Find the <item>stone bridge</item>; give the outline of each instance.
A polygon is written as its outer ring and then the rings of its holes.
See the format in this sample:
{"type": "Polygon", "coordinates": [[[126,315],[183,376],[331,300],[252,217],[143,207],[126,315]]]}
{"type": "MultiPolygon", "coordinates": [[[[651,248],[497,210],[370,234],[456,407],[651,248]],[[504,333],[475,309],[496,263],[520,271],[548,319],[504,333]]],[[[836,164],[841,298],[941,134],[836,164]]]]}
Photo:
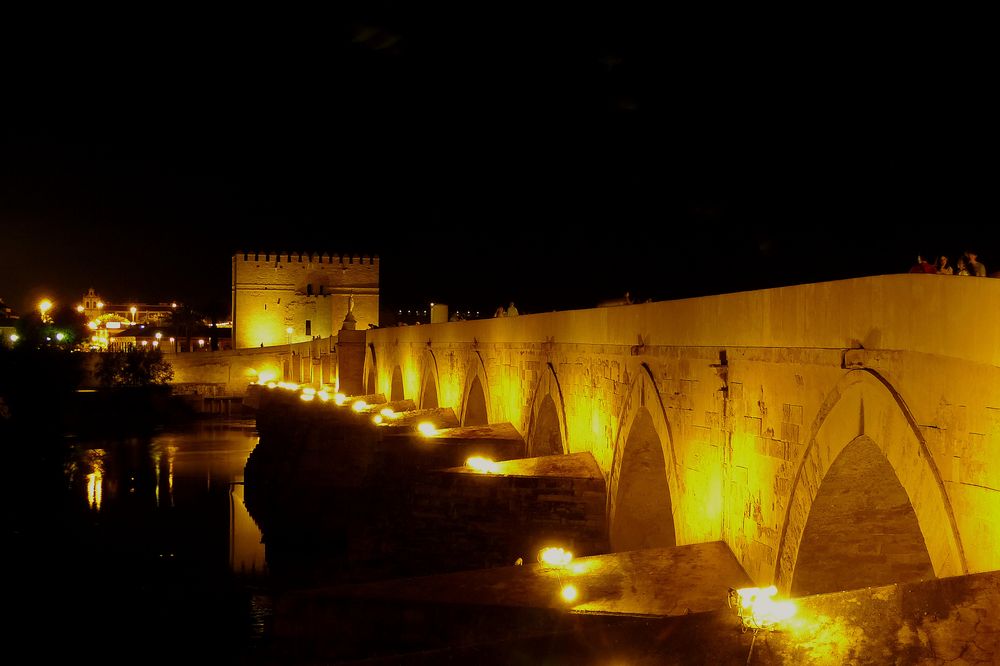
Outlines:
{"type": "Polygon", "coordinates": [[[757,584],[775,583],[784,592],[799,595],[1000,569],[1000,464],[991,461],[1000,453],[1000,280],[928,275],[891,275],[674,301],[442,324],[369,330],[365,342],[364,392],[384,394],[389,401],[411,399],[418,408],[452,407],[463,426],[510,421],[525,439],[530,456],[591,452],[606,480],[611,547],[617,551],[724,540],[757,584]]]}

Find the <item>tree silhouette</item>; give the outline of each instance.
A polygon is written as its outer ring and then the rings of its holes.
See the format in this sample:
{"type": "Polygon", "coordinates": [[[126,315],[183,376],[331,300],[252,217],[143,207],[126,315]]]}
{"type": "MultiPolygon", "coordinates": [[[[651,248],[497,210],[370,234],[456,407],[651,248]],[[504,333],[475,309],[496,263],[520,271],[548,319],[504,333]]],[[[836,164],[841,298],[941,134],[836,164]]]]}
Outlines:
{"type": "Polygon", "coordinates": [[[36,310],[18,319],[16,326],[19,346],[34,348],[48,348],[70,350],[90,340],[85,317],[69,306],[62,306],[56,308],[43,318],[36,310]]]}
{"type": "Polygon", "coordinates": [[[211,320],[211,326],[209,334],[210,338],[210,347],[212,351],[218,351],[219,347],[218,322],[227,320],[230,315],[230,306],[217,299],[214,299],[203,304],[200,311],[204,313],[205,318],[211,320]]]}
{"type": "Polygon", "coordinates": [[[174,373],[171,364],[164,360],[162,352],[158,349],[135,348],[124,352],[106,352],[101,355],[96,371],[97,377],[102,386],[146,386],[167,384],[173,377],[174,373]]]}
{"type": "Polygon", "coordinates": [[[186,304],[180,304],[178,307],[172,310],[168,319],[169,325],[177,332],[183,331],[187,342],[187,351],[192,351],[192,329],[203,323],[204,318],[202,314],[186,304]]]}

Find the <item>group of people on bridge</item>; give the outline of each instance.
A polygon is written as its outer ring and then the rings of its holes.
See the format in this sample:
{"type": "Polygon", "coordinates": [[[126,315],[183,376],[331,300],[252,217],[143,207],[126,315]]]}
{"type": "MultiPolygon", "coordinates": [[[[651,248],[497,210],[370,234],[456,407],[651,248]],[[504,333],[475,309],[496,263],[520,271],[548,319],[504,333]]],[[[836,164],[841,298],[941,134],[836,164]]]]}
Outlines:
{"type": "MultiPolygon", "coordinates": [[[[909,273],[924,273],[948,275],[987,277],[986,266],[979,261],[977,253],[972,251],[967,251],[957,259],[956,267],[951,266],[947,256],[941,255],[934,264],[929,263],[922,255],[918,255],[916,263],[910,268],[909,273]]],[[[998,271],[989,277],[1000,277],[1000,271],[998,271]]]]}
{"type": "Polygon", "coordinates": [[[494,317],[509,317],[518,316],[519,312],[512,300],[506,310],[503,305],[500,305],[495,312],[494,317]]]}

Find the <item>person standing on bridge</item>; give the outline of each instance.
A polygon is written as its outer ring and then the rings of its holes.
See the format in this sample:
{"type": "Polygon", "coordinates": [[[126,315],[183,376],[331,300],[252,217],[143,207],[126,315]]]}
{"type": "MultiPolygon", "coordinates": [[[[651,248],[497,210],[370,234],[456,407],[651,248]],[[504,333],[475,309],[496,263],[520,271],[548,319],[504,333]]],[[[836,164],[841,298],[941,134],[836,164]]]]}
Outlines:
{"type": "Polygon", "coordinates": [[[935,267],[928,262],[926,260],[922,255],[918,255],[917,259],[917,263],[910,268],[909,273],[936,273],[935,267]]]}
{"type": "Polygon", "coordinates": [[[986,269],[983,263],[979,262],[977,259],[977,253],[972,251],[967,251],[966,255],[968,258],[967,264],[970,275],[981,277],[986,277],[986,269]]]}
{"type": "Polygon", "coordinates": [[[518,316],[519,313],[513,301],[511,301],[506,311],[505,316],[510,317],[518,316]]]}

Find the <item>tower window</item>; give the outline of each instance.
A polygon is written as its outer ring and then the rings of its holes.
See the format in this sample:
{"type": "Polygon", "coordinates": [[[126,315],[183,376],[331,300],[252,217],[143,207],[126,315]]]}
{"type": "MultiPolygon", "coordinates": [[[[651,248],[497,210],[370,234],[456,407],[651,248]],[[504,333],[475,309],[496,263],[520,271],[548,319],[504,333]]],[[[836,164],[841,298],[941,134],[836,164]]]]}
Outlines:
{"type": "Polygon", "coordinates": [[[305,320],[305,333],[306,335],[310,335],[312,334],[311,327],[311,320],[305,320]]]}

